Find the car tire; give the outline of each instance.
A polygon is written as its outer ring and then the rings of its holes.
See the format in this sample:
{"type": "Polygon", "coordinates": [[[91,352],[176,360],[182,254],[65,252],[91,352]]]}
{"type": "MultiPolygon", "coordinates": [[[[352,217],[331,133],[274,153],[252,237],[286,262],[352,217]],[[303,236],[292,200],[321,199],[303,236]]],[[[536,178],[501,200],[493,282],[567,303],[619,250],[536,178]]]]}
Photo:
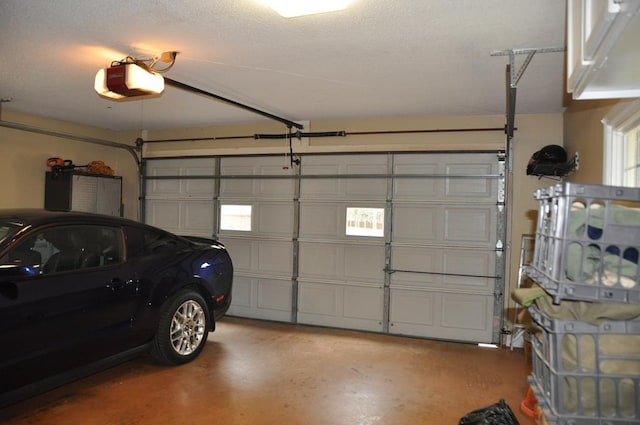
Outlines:
{"type": "Polygon", "coordinates": [[[197,357],[204,347],[210,328],[210,320],[209,310],[205,301],[200,294],[192,290],[184,290],[175,295],[164,307],[160,316],[157,330],[152,343],[151,354],[158,362],[165,364],[183,364],[191,361],[197,357]]]}

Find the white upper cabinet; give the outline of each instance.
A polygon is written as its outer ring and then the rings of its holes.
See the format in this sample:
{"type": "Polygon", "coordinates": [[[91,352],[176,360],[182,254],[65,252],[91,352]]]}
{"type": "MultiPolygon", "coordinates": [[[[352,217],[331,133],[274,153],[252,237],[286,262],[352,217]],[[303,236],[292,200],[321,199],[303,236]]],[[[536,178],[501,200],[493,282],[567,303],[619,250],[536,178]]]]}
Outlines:
{"type": "Polygon", "coordinates": [[[567,91],[572,93],[574,99],[598,99],[640,97],[640,0],[567,0],[567,91]]]}

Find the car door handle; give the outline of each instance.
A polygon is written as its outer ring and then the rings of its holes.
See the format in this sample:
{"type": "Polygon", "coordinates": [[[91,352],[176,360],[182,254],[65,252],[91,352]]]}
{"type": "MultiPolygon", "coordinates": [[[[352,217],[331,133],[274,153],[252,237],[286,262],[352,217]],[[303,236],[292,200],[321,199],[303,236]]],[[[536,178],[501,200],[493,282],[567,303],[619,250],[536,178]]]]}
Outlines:
{"type": "Polygon", "coordinates": [[[119,278],[113,278],[110,283],[106,285],[107,287],[114,291],[123,289],[124,288],[132,284],[134,280],[128,279],[130,280],[123,280],[119,278]]]}

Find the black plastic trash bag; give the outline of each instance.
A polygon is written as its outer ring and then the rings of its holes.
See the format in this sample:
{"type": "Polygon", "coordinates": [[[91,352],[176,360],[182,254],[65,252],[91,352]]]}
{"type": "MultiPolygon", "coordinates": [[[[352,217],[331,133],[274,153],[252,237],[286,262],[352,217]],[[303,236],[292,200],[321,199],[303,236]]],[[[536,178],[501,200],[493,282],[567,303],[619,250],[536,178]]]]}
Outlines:
{"type": "Polygon", "coordinates": [[[501,399],[498,403],[475,410],[467,414],[460,420],[459,425],[520,425],[514,414],[504,399],[501,399]]]}

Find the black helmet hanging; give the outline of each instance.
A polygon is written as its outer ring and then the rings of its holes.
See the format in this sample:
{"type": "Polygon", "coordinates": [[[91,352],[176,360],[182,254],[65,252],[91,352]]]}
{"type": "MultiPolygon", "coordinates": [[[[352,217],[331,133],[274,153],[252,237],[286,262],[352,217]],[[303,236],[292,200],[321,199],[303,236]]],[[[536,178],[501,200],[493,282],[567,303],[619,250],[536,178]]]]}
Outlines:
{"type": "Polygon", "coordinates": [[[549,175],[553,176],[564,175],[564,169],[563,165],[567,164],[568,157],[564,147],[557,145],[547,145],[540,150],[534,153],[528,163],[527,168],[527,175],[545,176],[549,175]],[[562,173],[558,171],[563,170],[562,173]]]}
{"type": "Polygon", "coordinates": [[[548,145],[533,154],[532,159],[536,160],[540,163],[563,163],[567,161],[567,154],[565,150],[562,146],[556,145],[548,145]]]}

